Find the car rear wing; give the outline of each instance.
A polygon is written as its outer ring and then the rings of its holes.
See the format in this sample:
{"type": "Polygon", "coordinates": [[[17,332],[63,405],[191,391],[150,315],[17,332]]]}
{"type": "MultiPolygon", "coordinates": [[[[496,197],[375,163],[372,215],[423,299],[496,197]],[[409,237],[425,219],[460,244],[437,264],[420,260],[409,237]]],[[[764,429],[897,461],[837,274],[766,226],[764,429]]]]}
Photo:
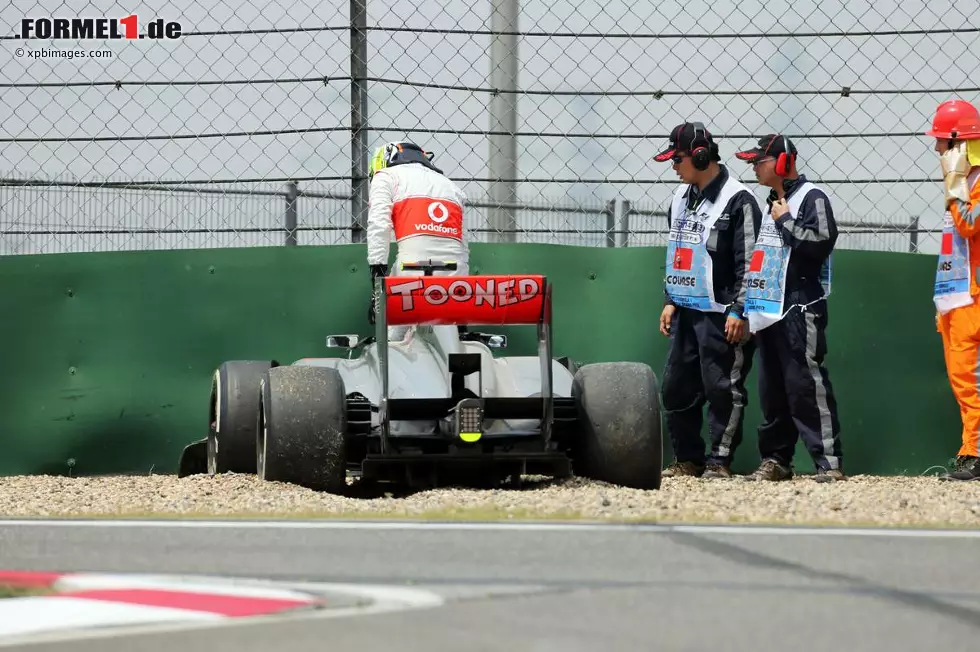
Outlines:
{"type": "Polygon", "coordinates": [[[434,276],[433,271],[456,269],[456,263],[426,262],[403,265],[403,270],[422,270],[423,275],[378,277],[375,282],[376,337],[382,388],[379,408],[384,442],[388,435],[388,395],[389,391],[387,330],[389,326],[412,325],[536,325],[537,339],[542,381],[540,398],[518,399],[538,403],[542,417],[542,434],[549,440],[553,418],[553,393],[551,325],[552,318],[551,287],[544,275],[534,274],[434,276]]]}
{"type": "Polygon", "coordinates": [[[546,314],[548,289],[545,277],[540,275],[470,275],[466,276],[412,276],[388,277],[384,279],[385,319],[388,325],[525,325],[540,324],[548,318],[546,314]]]}

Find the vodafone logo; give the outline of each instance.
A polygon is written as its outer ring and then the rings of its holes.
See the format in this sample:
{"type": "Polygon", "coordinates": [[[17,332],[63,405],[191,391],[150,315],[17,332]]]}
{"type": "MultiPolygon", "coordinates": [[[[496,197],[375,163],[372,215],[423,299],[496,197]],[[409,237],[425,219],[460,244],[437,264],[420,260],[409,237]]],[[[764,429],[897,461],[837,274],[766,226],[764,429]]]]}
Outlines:
{"type": "Polygon", "coordinates": [[[439,225],[437,224],[416,224],[415,227],[417,231],[424,231],[443,234],[447,234],[455,236],[459,236],[459,230],[453,227],[439,225]]]}
{"type": "MultiPolygon", "coordinates": [[[[489,279],[483,283],[460,279],[450,282],[446,286],[439,284],[431,284],[421,292],[422,299],[427,303],[434,306],[441,306],[452,300],[459,302],[472,302],[475,307],[488,306],[492,308],[507,306],[534,299],[542,292],[538,279],[530,278],[510,279],[498,283],[495,279],[489,279]]],[[[402,311],[414,310],[416,298],[423,287],[423,280],[413,280],[390,285],[388,289],[392,296],[402,296],[402,311]]]]}
{"type": "Polygon", "coordinates": [[[438,201],[434,201],[429,204],[427,210],[428,216],[432,221],[440,224],[446,221],[450,216],[448,208],[443,203],[438,201]]]}
{"type": "Polygon", "coordinates": [[[395,203],[392,214],[396,238],[400,241],[405,238],[418,235],[461,240],[464,232],[462,210],[456,202],[445,198],[428,196],[406,198],[395,203]]]}

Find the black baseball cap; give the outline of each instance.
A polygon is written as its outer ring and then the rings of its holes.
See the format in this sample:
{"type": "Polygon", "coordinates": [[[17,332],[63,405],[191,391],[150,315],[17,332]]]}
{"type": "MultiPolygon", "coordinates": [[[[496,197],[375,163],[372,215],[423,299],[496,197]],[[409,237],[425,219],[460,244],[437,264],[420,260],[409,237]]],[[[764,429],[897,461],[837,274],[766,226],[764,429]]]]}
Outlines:
{"type": "Polygon", "coordinates": [[[710,132],[699,123],[686,122],[675,127],[671,132],[669,146],[653,158],[657,161],[662,162],[670,160],[676,152],[692,152],[695,140],[708,145],[710,149],[715,150],[715,144],[710,132]]]}
{"type": "Polygon", "coordinates": [[[747,150],[736,152],[736,157],[741,160],[752,163],[766,157],[777,157],[783,153],[788,153],[792,155],[797,155],[797,149],[790,139],[780,134],[769,134],[760,138],[756,147],[747,150]]]}

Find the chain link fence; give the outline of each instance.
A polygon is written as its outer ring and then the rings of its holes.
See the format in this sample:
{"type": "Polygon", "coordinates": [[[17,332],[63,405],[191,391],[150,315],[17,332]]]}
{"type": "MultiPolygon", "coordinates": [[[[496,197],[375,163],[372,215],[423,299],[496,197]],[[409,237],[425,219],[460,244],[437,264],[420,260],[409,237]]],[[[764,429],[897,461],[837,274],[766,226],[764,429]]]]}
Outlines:
{"type": "Polygon", "coordinates": [[[803,171],[832,194],[842,233],[838,248],[936,253],[941,222],[942,186],[932,141],[923,135],[937,104],[951,96],[980,102],[980,15],[952,2],[833,0],[819,2],[556,0],[326,0],[217,2],[73,3],[10,2],[2,8],[6,62],[0,71],[0,254],[206,247],[315,245],[364,241],[369,151],[386,141],[409,139],[436,153],[436,163],[461,184],[469,200],[466,219],[477,241],[553,243],[592,246],[664,245],[666,203],[677,180],[670,166],[652,161],[675,123],[701,119],[719,140],[724,164],[766,197],[734,153],[770,131],[784,132],[797,142],[803,171]],[[180,28],[177,38],[156,39],[168,24],[180,28]],[[101,32],[91,18],[118,18],[101,32]],[[130,28],[147,38],[125,39],[130,28]]]}

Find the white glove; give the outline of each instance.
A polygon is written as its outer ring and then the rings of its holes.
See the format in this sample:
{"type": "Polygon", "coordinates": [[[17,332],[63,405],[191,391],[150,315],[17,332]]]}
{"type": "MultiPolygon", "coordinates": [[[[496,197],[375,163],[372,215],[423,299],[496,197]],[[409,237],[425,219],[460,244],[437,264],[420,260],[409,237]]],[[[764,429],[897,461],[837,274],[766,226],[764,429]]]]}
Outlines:
{"type": "Polygon", "coordinates": [[[969,202],[969,189],[967,185],[967,177],[971,167],[967,157],[965,142],[960,141],[956,146],[948,150],[941,155],[941,165],[944,177],[945,200],[947,204],[954,199],[965,202],[969,202]]]}

